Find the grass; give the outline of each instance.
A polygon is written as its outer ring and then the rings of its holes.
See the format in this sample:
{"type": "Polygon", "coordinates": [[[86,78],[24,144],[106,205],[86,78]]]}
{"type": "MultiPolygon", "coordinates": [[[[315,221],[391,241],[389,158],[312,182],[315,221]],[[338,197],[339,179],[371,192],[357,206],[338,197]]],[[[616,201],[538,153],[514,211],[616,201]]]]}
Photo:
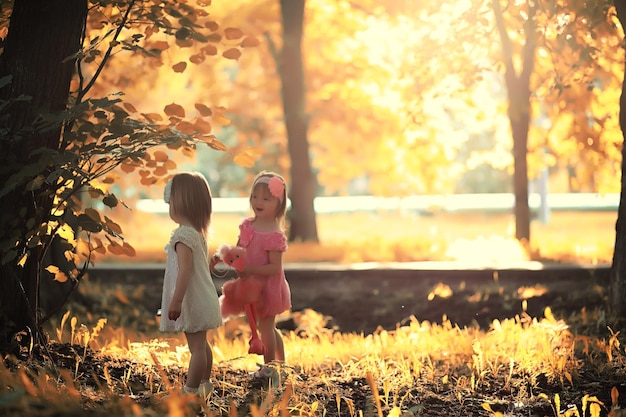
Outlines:
{"type": "MultiPolygon", "coordinates": [[[[22,361],[6,357],[0,368],[0,408],[5,416],[30,415],[109,415],[114,412],[129,415],[232,415],[367,416],[463,415],[468,416],[620,416],[619,398],[626,356],[616,333],[606,331],[604,337],[582,335],[576,331],[577,327],[553,316],[548,307],[543,318],[533,318],[523,314],[513,318],[494,321],[488,331],[470,327],[461,328],[446,320],[439,323],[421,322],[414,318],[392,331],[380,331],[370,335],[337,333],[325,327],[324,317],[310,310],[295,317],[299,328],[284,335],[289,364],[280,367],[282,378],[266,384],[253,384],[246,372],[256,369],[256,356],[247,354],[247,326],[235,321],[210,335],[215,357],[214,379],[216,391],[207,405],[180,391],[189,354],[184,339],[180,336],[152,338],[119,329],[108,328],[102,318],[94,327],[84,326],[67,312],[57,329],[51,351],[30,354],[41,359],[22,361]]],[[[581,326],[593,326],[602,321],[601,317],[588,314],[577,318],[581,326]]]]}
{"type": "MultiPolygon", "coordinates": [[[[559,262],[576,262],[594,264],[611,263],[615,236],[616,212],[553,212],[547,225],[534,220],[531,225],[531,241],[528,248],[522,247],[514,238],[514,218],[507,214],[465,213],[437,213],[427,216],[419,216],[415,214],[383,212],[375,213],[361,212],[318,215],[317,220],[320,244],[292,242],[284,258],[284,262],[332,262],[344,264],[359,262],[401,262],[455,260],[481,260],[485,262],[496,262],[534,260],[549,260],[559,262]]],[[[142,213],[140,222],[130,217],[120,223],[127,240],[137,251],[136,258],[119,257],[108,254],[97,262],[165,262],[164,248],[175,225],[167,217],[142,213]]],[[[211,250],[215,250],[219,244],[236,242],[241,215],[216,213],[212,220],[211,250]]]]}
{"type": "MultiPolygon", "coordinates": [[[[372,334],[344,333],[330,328],[324,315],[308,310],[292,313],[293,329],[283,331],[288,363],[278,365],[281,377],[262,384],[250,379],[247,373],[256,369],[259,357],[247,354],[248,325],[241,320],[232,320],[209,335],[215,358],[214,379],[216,390],[207,404],[181,392],[189,356],[183,335],[160,335],[153,312],[142,309],[142,289],[125,295],[118,289],[86,282],[80,285],[82,304],[70,303],[68,312],[45,328],[51,343],[45,348],[32,348],[26,342],[20,357],[6,355],[0,363],[0,413],[4,416],[210,416],[391,416],[456,416],[625,417],[626,356],[618,326],[601,310],[584,308],[565,317],[555,317],[548,305],[540,318],[527,315],[524,302],[518,315],[493,321],[488,328],[455,325],[444,316],[440,322],[421,321],[413,316],[392,330],[378,330],[372,334]],[[105,310],[107,318],[97,315],[105,310]]],[[[611,262],[615,213],[554,213],[548,225],[533,223],[531,252],[526,252],[511,239],[509,216],[439,214],[427,217],[400,215],[355,213],[318,217],[321,245],[291,244],[286,256],[286,262],[348,262],[464,259],[492,261],[538,259],[587,263],[611,262]]],[[[138,252],[137,261],[162,261],[162,250],[171,230],[161,222],[121,225],[138,252]]],[[[213,243],[235,241],[238,216],[215,216],[213,243]]]]}

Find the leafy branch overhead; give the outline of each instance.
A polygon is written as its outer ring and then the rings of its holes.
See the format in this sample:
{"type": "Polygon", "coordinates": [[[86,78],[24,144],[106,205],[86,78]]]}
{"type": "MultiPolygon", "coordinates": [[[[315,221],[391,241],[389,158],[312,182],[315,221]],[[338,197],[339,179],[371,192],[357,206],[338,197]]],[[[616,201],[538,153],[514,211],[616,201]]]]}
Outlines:
{"type": "MultiPolygon", "coordinates": [[[[184,58],[170,68],[174,74],[184,72],[188,65],[211,65],[210,58],[237,60],[241,55],[241,49],[259,45],[257,40],[232,27],[223,28],[211,18],[205,4],[198,7],[178,2],[155,2],[135,0],[123,2],[106,0],[91,2],[79,51],[66,58],[65,62],[75,62],[75,73],[65,111],[40,113],[33,123],[18,130],[3,129],[3,140],[21,141],[35,134],[59,131],[58,140],[50,146],[32,147],[25,164],[20,158],[5,158],[3,172],[9,173],[0,191],[0,199],[24,192],[37,198],[52,201],[50,210],[25,220],[8,211],[1,212],[2,224],[11,226],[0,242],[1,265],[15,264],[23,266],[28,262],[32,247],[40,247],[45,254],[55,240],[63,249],[66,263],[42,265],[56,280],[80,279],[79,264],[90,265],[98,254],[110,253],[131,256],[136,252],[123,238],[121,227],[103,213],[103,209],[115,207],[124,203],[113,193],[116,177],[112,171],[118,167],[125,173],[138,171],[143,186],[163,184],[177,164],[169,158],[168,150],[192,153],[201,143],[217,151],[227,151],[227,147],[213,134],[214,126],[230,125],[225,108],[197,102],[192,110],[175,103],[167,104],[160,113],[143,112],[124,100],[124,92],[108,93],[95,97],[103,91],[98,82],[107,82],[111,76],[105,71],[120,52],[136,57],[143,56],[149,65],[141,70],[149,74],[163,65],[162,54],[171,53],[184,58]]],[[[0,120],[7,120],[20,102],[29,102],[31,97],[23,95],[0,100],[0,120]]],[[[0,77],[0,88],[11,88],[12,76],[0,77]]],[[[252,162],[237,154],[234,161],[246,164],[252,162]]]]}

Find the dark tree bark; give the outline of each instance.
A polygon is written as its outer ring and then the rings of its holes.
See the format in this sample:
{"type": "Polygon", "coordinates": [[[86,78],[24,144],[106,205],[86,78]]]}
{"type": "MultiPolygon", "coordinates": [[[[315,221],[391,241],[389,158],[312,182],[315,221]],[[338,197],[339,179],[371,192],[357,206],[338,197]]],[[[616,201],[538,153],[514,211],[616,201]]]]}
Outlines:
{"type": "MultiPolygon", "coordinates": [[[[15,0],[3,52],[0,58],[0,78],[11,75],[11,83],[0,90],[0,99],[9,100],[27,96],[28,100],[14,102],[1,114],[6,117],[4,129],[0,134],[0,143],[2,150],[0,157],[0,181],[4,187],[14,168],[38,161],[42,154],[33,154],[33,150],[48,149],[58,150],[62,128],[60,123],[43,129],[33,129],[39,116],[61,112],[65,110],[70,92],[70,84],[75,68],[76,59],[70,57],[80,50],[87,14],[87,0],[15,0]]],[[[43,255],[40,245],[18,247],[18,257],[27,252],[29,256],[22,268],[15,260],[6,263],[5,256],[11,248],[0,248],[0,327],[5,338],[15,331],[30,329],[33,333],[39,330],[38,314],[39,300],[40,266],[43,255]]],[[[19,236],[23,239],[27,232],[27,223],[40,224],[52,208],[52,196],[44,187],[34,191],[18,189],[0,199],[0,234],[7,236],[19,236]]]]}
{"type": "MultiPolygon", "coordinates": [[[[609,309],[613,318],[620,320],[626,319],[626,203],[625,199],[626,183],[626,147],[622,146],[621,179],[620,201],[618,208],[618,215],[616,223],[616,236],[611,270],[610,274],[609,309]]],[[[626,138],[626,78],[623,81],[619,105],[619,122],[623,137],[626,138]]],[[[616,9],[618,18],[623,28],[626,27],[626,1],[622,0],[618,0],[614,2],[616,9]]]]}
{"type": "Polygon", "coordinates": [[[283,32],[283,46],[279,61],[279,70],[282,87],[281,91],[288,142],[288,149],[291,161],[291,187],[290,192],[291,208],[289,214],[289,241],[318,241],[316,218],[314,207],[314,199],[316,195],[316,180],[311,167],[308,138],[307,139],[308,122],[305,110],[305,90],[301,43],[302,43],[305,0],[280,0],[283,32]]]}
{"type": "Polygon", "coordinates": [[[514,175],[514,186],[515,202],[514,211],[516,226],[516,239],[526,244],[530,244],[530,212],[528,198],[528,169],[527,165],[528,137],[530,118],[530,77],[534,69],[536,42],[536,26],[534,20],[537,5],[529,2],[528,9],[528,16],[525,26],[525,42],[522,53],[522,69],[518,75],[513,62],[511,43],[505,27],[499,0],[493,0],[493,5],[496,22],[502,43],[505,67],[505,80],[508,93],[509,104],[508,113],[513,139],[514,175]]]}

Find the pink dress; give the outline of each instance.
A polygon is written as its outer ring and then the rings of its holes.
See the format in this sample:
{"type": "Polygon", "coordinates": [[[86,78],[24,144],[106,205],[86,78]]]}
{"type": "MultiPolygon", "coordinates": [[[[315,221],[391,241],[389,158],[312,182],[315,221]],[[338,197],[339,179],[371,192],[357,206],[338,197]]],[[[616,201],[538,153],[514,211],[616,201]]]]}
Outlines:
{"type": "MultiPolygon", "coordinates": [[[[285,252],[287,249],[287,240],[285,235],[282,231],[264,232],[259,232],[254,229],[253,218],[247,218],[239,226],[240,231],[238,245],[246,248],[246,263],[249,265],[263,265],[269,263],[269,251],[278,251],[285,252]]],[[[279,314],[291,308],[291,296],[290,289],[283,270],[281,272],[270,276],[256,275],[257,278],[264,281],[264,285],[261,298],[256,304],[257,317],[267,317],[279,314]]]]}

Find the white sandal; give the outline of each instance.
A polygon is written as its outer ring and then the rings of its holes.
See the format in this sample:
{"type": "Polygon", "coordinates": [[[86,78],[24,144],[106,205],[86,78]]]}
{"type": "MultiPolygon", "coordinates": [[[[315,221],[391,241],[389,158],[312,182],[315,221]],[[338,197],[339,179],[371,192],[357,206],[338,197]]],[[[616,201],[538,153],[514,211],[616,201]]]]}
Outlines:
{"type": "Polygon", "coordinates": [[[214,386],[212,382],[208,380],[203,380],[200,384],[198,388],[198,395],[202,397],[205,401],[208,401],[214,390],[214,386]]]}
{"type": "Polygon", "coordinates": [[[259,370],[255,371],[252,375],[253,379],[258,379],[271,378],[276,372],[273,368],[266,366],[261,366],[259,370]]]}

